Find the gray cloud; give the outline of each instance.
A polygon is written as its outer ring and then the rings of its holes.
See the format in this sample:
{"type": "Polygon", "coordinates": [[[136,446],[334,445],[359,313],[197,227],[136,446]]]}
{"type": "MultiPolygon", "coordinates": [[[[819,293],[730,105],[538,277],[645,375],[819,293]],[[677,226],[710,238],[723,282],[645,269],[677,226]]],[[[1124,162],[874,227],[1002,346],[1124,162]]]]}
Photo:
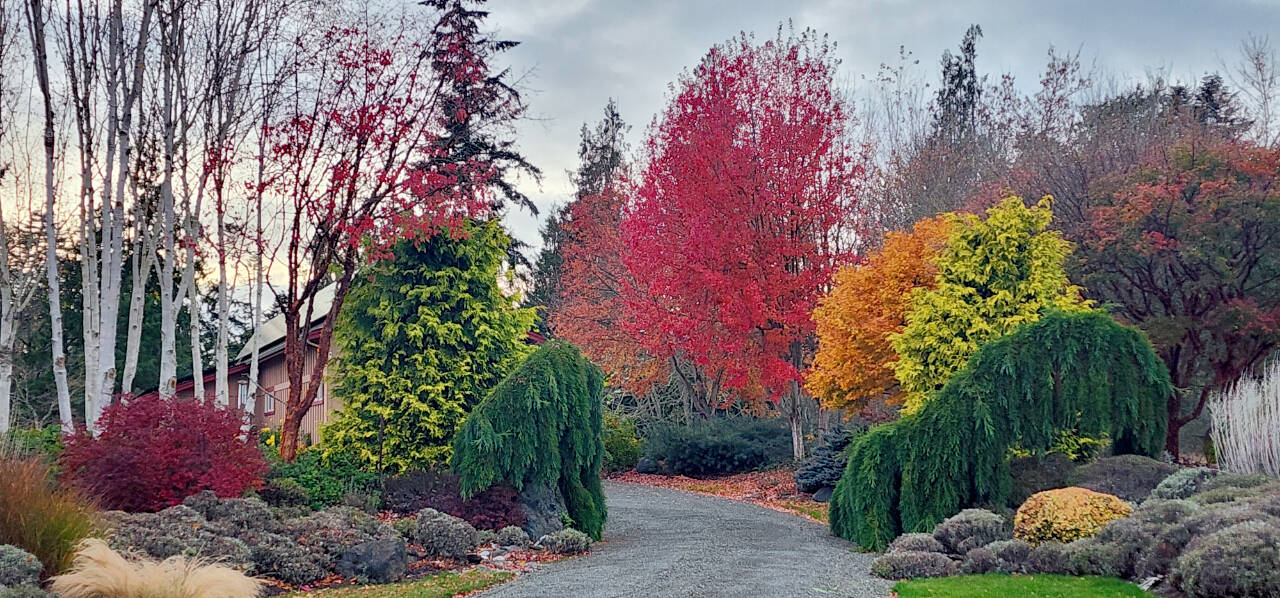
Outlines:
{"type": "MultiPolygon", "coordinates": [[[[978,48],[979,69],[990,74],[1012,73],[1025,89],[1038,83],[1049,46],[1080,52],[1084,63],[1096,63],[1104,75],[1125,82],[1139,81],[1155,70],[1183,80],[1199,77],[1235,57],[1240,40],[1248,34],[1280,31],[1280,0],[1094,0],[1054,1],[796,0],[784,2],[761,0],[726,1],[490,0],[491,24],[504,36],[523,43],[504,58],[527,88],[531,119],[519,126],[519,144],[527,156],[546,173],[541,185],[525,180],[522,187],[546,213],[552,205],[568,200],[571,190],[565,171],[575,167],[579,128],[586,122],[595,123],[609,97],[617,98],[622,115],[632,126],[630,137],[635,148],[653,117],[663,107],[668,85],[703,56],[709,47],[745,30],[767,37],[785,20],[826,33],[838,44],[844,75],[850,81],[873,73],[881,63],[895,60],[900,44],[913,52],[934,82],[938,58],[944,49],[954,47],[970,22],[983,25],[984,37],[978,48]]],[[[517,211],[507,217],[515,236],[537,247],[539,220],[517,211]]]]}

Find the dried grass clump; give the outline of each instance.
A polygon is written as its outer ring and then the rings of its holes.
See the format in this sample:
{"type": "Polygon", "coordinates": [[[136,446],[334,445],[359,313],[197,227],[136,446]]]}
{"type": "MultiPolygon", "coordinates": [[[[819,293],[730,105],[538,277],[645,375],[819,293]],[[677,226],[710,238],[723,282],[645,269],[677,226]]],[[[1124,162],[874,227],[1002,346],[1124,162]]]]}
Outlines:
{"type": "Polygon", "coordinates": [[[196,559],[173,557],[160,562],[146,560],[131,562],[110,548],[102,540],[90,539],[81,544],[68,572],[53,578],[50,589],[63,598],[241,598],[257,596],[263,583],[230,568],[196,559]]]}
{"type": "Polygon", "coordinates": [[[1210,407],[1212,423],[1211,432],[1219,463],[1226,470],[1241,473],[1260,473],[1280,477],[1280,359],[1275,359],[1265,366],[1259,376],[1245,376],[1215,398],[1210,407]]]}

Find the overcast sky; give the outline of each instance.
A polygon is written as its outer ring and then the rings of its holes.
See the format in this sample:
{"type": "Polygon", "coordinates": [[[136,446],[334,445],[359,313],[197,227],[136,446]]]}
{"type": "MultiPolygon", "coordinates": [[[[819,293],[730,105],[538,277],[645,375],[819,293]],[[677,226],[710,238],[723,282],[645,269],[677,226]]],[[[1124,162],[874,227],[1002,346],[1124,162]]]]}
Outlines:
{"type": "MultiPolygon", "coordinates": [[[[842,77],[856,85],[862,75],[873,76],[881,62],[895,62],[899,46],[906,46],[927,70],[929,83],[936,83],[938,59],[945,48],[954,48],[970,22],[980,24],[985,34],[977,49],[980,73],[1012,73],[1024,88],[1037,85],[1049,46],[1081,53],[1082,62],[1104,68],[1106,76],[1137,81],[1158,70],[1181,80],[1197,78],[1236,58],[1240,41],[1248,34],[1271,34],[1273,46],[1280,46],[1280,0],[1027,0],[1023,1],[829,0],[659,0],[489,0],[490,22],[503,36],[523,43],[505,57],[526,88],[531,119],[520,126],[519,144],[526,156],[546,173],[541,185],[526,180],[521,187],[536,200],[544,218],[553,204],[566,202],[572,190],[565,171],[576,167],[579,130],[583,123],[597,121],[608,98],[616,98],[623,118],[631,125],[630,140],[635,148],[656,112],[662,109],[668,85],[700,59],[711,46],[745,30],[767,38],[788,18],[798,28],[811,27],[835,40],[842,61],[842,77]]],[[[515,236],[536,247],[540,220],[522,211],[507,217],[515,236]]]]}

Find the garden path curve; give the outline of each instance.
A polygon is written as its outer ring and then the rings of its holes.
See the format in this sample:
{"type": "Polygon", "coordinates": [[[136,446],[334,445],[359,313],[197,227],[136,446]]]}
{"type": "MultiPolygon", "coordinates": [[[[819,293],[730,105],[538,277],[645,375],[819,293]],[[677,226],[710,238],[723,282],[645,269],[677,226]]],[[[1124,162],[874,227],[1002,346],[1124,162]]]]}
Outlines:
{"type": "Polygon", "coordinates": [[[871,576],[868,567],[875,556],[852,551],[852,544],[830,535],[825,525],[747,503],[679,491],[625,483],[605,482],[609,513],[604,542],[595,544],[587,556],[552,563],[479,595],[483,598],[569,597],[578,598],[721,598],[821,597],[828,598],[886,598],[891,584],[871,576]]]}

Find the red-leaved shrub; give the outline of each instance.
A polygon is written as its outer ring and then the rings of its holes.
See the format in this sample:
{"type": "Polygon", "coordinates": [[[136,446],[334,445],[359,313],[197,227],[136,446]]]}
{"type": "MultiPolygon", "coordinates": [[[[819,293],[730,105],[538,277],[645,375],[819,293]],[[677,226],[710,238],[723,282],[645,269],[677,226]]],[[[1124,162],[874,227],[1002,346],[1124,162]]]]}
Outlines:
{"type": "Polygon", "coordinates": [[[268,467],[261,452],[242,430],[243,415],[240,410],[223,408],[208,402],[174,399],[136,398],[118,402],[104,410],[99,422],[100,433],[94,437],[83,431],[68,438],[61,460],[65,480],[95,497],[103,508],[130,511],[156,511],[181,503],[184,498],[207,489],[223,497],[240,496],[246,489],[258,487],[268,467]]]}
{"type": "Polygon", "coordinates": [[[508,485],[497,484],[465,501],[461,498],[459,478],[451,472],[436,470],[412,470],[386,480],[383,492],[384,507],[393,512],[408,515],[425,508],[431,508],[465,520],[476,528],[496,531],[508,526],[521,526],[525,520],[518,493],[508,485]]]}

